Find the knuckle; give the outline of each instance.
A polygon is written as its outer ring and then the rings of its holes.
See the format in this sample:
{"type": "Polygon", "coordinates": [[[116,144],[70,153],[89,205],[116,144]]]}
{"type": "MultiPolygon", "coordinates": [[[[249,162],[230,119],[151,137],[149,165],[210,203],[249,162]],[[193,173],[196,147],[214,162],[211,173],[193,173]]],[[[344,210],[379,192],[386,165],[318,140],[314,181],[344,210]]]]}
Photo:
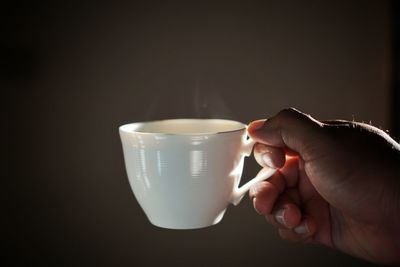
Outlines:
{"type": "Polygon", "coordinates": [[[301,119],[304,114],[294,108],[286,108],[280,111],[279,111],[275,117],[275,123],[278,125],[282,126],[286,125],[291,122],[294,121],[301,119]]]}
{"type": "Polygon", "coordinates": [[[286,108],[282,110],[278,113],[278,116],[284,118],[293,118],[298,117],[300,113],[299,112],[299,111],[292,107],[288,107],[290,108],[286,108]]]}

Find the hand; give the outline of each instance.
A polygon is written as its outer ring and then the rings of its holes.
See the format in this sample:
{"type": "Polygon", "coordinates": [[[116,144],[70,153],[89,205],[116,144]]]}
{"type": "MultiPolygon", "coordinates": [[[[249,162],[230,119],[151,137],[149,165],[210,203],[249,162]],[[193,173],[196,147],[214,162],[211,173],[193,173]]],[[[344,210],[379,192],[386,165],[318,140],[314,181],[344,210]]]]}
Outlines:
{"type": "Polygon", "coordinates": [[[383,131],[367,124],[345,121],[318,121],[294,109],[281,110],[274,118],[252,122],[248,128],[249,135],[258,143],[254,149],[255,157],[259,165],[280,168],[271,178],[252,187],[250,194],[256,211],[266,217],[267,222],[277,227],[281,237],[290,241],[310,243],[319,243],[376,263],[391,264],[400,263],[400,146],[383,131]]]}

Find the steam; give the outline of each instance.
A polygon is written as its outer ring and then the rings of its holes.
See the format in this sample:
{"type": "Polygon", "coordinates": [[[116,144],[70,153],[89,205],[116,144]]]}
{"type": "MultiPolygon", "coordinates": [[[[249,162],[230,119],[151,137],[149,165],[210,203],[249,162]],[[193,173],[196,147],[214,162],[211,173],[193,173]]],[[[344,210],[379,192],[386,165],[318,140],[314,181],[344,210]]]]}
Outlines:
{"type": "Polygon", "coordinates": [[[160,101],[161,97],[160,94],[156,94],[155,96],[151,98],[151,101],[149,105],[146,109],[144,116],[145,120],[149,121],[150,120],[154,120],[159,111],[160,101]]]}
{"type": "Polygon", "coordinates": [[[229,95],[226,90],[209,81],[205,82],[200,82],[198,78],[193,85],[188,88],[178,87],[178,88],[171,86],[175,83],[165,83],[161,85],[157,84],[153,90],[148,90],[155,93],[148,95],[149,102],[147,104],[141,117],[146,121],[170,118],[209,118],[230,119],[234,119],[235,115],[227,104],[229,95]]]}
{"type": "Polygon", "coordinates": [[[200,90],[199,82],[196,82],[194,89],[193,96],[193,104],[194,114],[196,118],[218,118],[233,119],[235,116],[232,111],[228,106],[226,100],[227,96],[222,94],[214,84],[210,84],[206,86],[200,90]]]}

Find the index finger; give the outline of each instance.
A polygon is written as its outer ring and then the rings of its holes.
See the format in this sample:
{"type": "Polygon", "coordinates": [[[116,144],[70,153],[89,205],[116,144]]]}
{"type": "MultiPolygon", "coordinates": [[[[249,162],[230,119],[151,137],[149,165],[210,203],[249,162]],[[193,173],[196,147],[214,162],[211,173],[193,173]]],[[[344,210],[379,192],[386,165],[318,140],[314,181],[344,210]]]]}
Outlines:
{"type": "Polygon", "coordinates": [[[272,146],[284,148],[288,148],[299,153],[305,160],[312,158],[313,155],[312,144],[317,140],[323,139],[321,135],[321,131],[323,124],[314,119],[310,116],[293,109],[286,109],[281,111],[276,115],[269,119],[265,120],[258,120],[253,122],[248,126],[247,130],[250,137],[257,142],[272,146]]]}

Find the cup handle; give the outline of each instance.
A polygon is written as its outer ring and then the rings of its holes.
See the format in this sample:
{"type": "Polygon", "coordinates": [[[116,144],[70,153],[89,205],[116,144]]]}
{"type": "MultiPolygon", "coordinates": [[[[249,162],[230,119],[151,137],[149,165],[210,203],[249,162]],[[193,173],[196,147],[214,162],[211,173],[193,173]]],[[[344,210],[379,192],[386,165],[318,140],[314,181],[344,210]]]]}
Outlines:
{"type": "MultiPolygon", "coordinates": [[[[276,169],[270,167],[266,167],[264,172],[261,173],[240,187],[238,187],[238,185],[240,181],[240,179],[238,179],[237,186],[236,184],[232,195],[231,200],[230,202],[235,205],[238,205],[246,192],[250,189],[250,187],[257,183],[267,179],[269,178],[275,173],[276,169]]],[[[242,149],[242,154],[247,157],[251,155],[254,146],[256,142],[250,138],[246,139],[248,140],[244,140],[244,143],[242,149]]]]}

